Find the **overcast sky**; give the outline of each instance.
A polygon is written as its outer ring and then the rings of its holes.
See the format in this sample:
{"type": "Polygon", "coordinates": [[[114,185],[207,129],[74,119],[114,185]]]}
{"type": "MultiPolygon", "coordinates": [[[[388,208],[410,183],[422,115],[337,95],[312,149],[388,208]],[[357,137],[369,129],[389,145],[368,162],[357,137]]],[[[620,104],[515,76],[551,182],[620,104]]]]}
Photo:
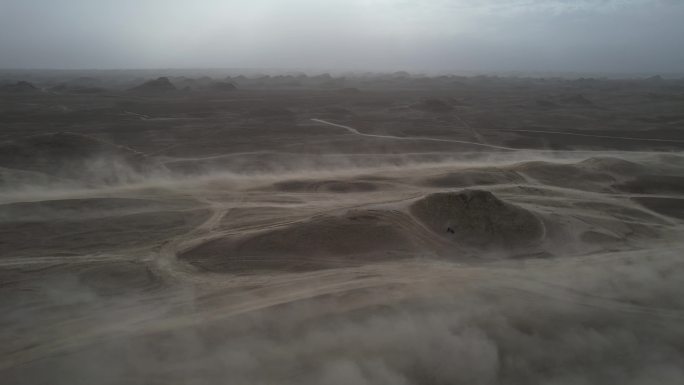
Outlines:
{"type": "Polygon", "coordinates": [[[434,71],[463,70],[488,71],[511,71],[645,72],[663,73],[684,71],[684,0],[286,0],[0,0],[0,68],[233,68],[238,67],[434,71]]]}

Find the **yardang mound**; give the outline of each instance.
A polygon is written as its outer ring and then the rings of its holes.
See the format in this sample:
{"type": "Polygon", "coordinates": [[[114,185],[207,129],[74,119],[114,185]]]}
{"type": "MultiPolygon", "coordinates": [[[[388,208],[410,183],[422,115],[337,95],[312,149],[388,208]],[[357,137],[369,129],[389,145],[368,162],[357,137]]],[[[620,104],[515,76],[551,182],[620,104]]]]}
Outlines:
{"type": "Polygon", "coordinates": [[[14,84],[5,85],[0,88],[0,92],[17,93],[23,93],[36,92],[40,90],[32,84],[28,82],[24,81],[20,81],[14,84]]]}
{"type": "Polygon", "coordinates": [[[504,248],[519,248],[533,245],[539,242],[543,236],[545,231],[544,224],[536,215],[525,209],[498,199],[495,195],[488,191],[476,190],[465,190],[460,192],[437,193],[429,195],[411,205],[410,209],[411,213],[429,228],[463,245],[479,247],[487,249],[504,248]]]}
{"type": "Polygon", "coordinates": [[[237,89],[237,88],[233,83],[227,82],[215,82],[210,85],[210,89],[216,91],[233,91],[237,89]]]}
{"type": "Polygon", "coordinates": [[[80,179],[94,179],[107,182],[113,182],[118,180],[130,171],[139,172],[157,167],[153,162],[145,158],[143,154],[126,147],[119,146],[91,137],[73,133],[62,132],[32,136],[9,142],[0,143],[0,166],[5,168],[37,172],[60,177],[80,179]]]}
{"type": "Polygon", "coordinates": [[[130,91],[134,92],[145,93],[166,93],[176,91],[177,89],[171,82],[168,77],[160,77],[156,79],[148,81],[138,86],[131,89],[130,91]]]}

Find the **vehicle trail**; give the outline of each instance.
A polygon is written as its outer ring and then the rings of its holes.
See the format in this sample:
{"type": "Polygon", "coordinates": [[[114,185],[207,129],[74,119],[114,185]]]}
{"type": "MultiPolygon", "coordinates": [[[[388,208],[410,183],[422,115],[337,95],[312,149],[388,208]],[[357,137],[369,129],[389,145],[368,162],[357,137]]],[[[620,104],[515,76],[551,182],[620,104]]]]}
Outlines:
{"type": "Polygon", "coordinates": [[[510,151],[516,151],[517,149],[509,147],[493,145],[475,142],[451,139],[447,139],[424,137],[413,137],[415,136],[406,137],[389,135],[371,134],[363,133],[352,127],[335,123],[320,119],[312,118],[311,121],[318,123],[335,127],[342,128],[353,134],[366,137],[388,139],[400,140],[423,141],[454,143],[471,145],[484,147],[494,149],[510,151]]]}
{"type": "Polygon", "coordinates": [[[626,140],[639,141],[663,142],[668,143],[684,143],[684,140],[667,139],[655,138],[647,138],[625,137],[619,136],[599,135],[593,134],[573,133],[569,132],[549,131],[541,130],[519,129],[509,129],[504,131],[538,133],[560,135],[577,136],[597,138],[626,140]]]}
{"type": "Polygon", "coordinates": [[[460,123],[469,130],[474,137],[482,144],[489,145],[485,139],[473,126],[468,123],[456,113],[452,113],[452,114],[459,122],[460,123]]]}

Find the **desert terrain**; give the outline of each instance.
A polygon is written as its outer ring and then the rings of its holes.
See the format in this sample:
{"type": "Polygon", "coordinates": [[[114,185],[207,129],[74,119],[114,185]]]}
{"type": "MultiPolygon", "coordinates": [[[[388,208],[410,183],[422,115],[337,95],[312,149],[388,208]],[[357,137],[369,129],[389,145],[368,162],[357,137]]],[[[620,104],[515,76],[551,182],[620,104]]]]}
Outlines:
{"type": "Polygon", "coordinates": [[[419,75],[400,72],[385,74],[251,74],[181,71],[6,71],[0,71],[0,377],[5,384],[677,384],[684,379],[684,114],[684,80],[655,77],[627,78],[419,75]]]}

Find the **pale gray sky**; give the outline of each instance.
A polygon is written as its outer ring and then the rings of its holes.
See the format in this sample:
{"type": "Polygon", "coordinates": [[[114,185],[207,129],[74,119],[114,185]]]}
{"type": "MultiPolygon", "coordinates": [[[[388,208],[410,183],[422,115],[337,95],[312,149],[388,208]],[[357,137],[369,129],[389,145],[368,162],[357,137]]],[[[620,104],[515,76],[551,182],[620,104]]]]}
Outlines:
{"type": "Polygon", "coordinates": [[[507,71],[684,72],[684,0],[285,0],[0,0],[0,68],[111,68],[232,67],[439,71],[444,70],[507,71]]]}

